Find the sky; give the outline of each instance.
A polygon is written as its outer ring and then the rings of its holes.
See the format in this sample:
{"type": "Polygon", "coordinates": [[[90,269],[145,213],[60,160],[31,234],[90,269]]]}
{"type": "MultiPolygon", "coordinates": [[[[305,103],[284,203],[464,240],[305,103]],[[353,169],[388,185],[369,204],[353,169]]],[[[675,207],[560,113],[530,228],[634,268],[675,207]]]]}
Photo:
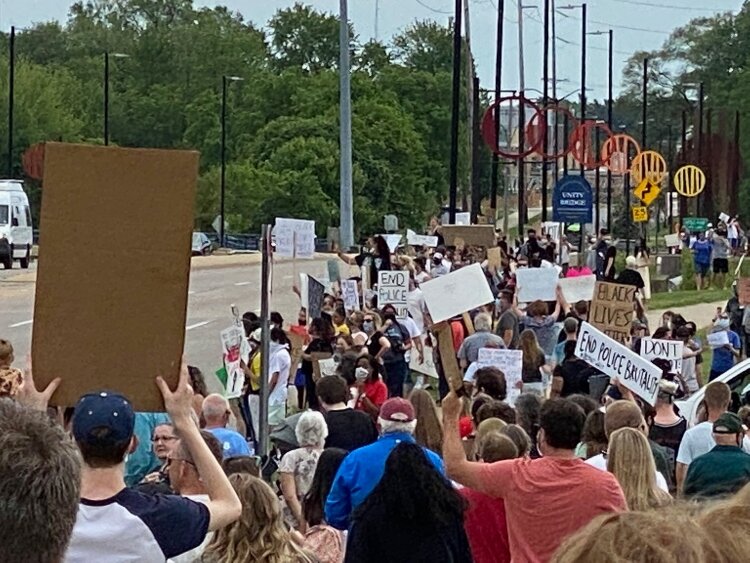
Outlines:
{"type": "MultiPolygon", "coordinates": [[[[687,23],[693,18],[710,16],[723,11],[738,11],[743,0],[591,0],[587,4],[588,32],[614,30],[615,55],[614,60],[615,92],[619,89],[621,75],[626,60],[634,51],[659,49],[672,30],[687,23]]],[[[349,16],[361,42],[376,36],[376,3],[380,6],[377,21],[378,39],[385,42],[415,21],[428,19],[447,24],[454,6],[454,0],[349,0],[349,16]]],[[[558,98],[570,93],[575,97],[580,84],[581,34],[580,7],[569,10],[558,10],[556,15],[558,98]]],[[[497,7],[499,0],[469,0],[472,48],[482,88],[494,88],[494,77],[497,7]]],[[[46,20],[65,20],[72,0],[0,0],[0,29],[7,31],[11,25],[22,27],[46,20]]],[[[527,89],[542,89],[542,18],[543,0],[523,0],[523,20],[525,81],[527,89]]],[[[518,1],[505,0],[505,32],[502,88],[511,90],[518,89],[519,82],[518,1]]],[[[587,35],[587,95],[589,99],[605,100],[607,91],[607,35],[587,35]]],[[[278,9],[292,6],[295,0],[195,0],[195,6],[224,4],[259,26],[263,26],[278,9]]],[[[320,11],[338,13],[339,0],[305,0],[320,11]]],[[[556,6],[580,5],[579,0],[555,0],[556,6]]]]}

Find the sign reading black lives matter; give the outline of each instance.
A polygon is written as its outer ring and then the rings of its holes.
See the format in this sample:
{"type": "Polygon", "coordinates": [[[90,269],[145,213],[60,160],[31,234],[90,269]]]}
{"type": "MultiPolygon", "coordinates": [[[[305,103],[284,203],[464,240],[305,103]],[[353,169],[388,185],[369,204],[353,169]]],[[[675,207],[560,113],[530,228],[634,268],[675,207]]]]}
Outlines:
{"type": "Polygon", "coordinates": [[[576,356],[607,375],[618,380],[628,389],[653,406],[658,392],[658,384],[663,372],[656,366],[633,352],[628,348],[614,340],[588,323],[583,321],[576,344],[576,356]]]}
{"type": "Polygon", "coordinates": [[[605,334],[621,343],[625,344],[629,340],[632,319],[634,314],[633,305],[635,298],[636,287],[629,285],[597,281],[589,315],[589,323],[602,330],[605,334]]]}
{"type": "Polygon", "coordinates": [[[402,271],[380,270],[378,278],[378,308],[382,309],[384,305],[390,304],[394,306],[396,310],[397,317],[402,318],[407,317],[408,309],[407,295],[409,288],[409,277],[407,272],[402,271]]]}

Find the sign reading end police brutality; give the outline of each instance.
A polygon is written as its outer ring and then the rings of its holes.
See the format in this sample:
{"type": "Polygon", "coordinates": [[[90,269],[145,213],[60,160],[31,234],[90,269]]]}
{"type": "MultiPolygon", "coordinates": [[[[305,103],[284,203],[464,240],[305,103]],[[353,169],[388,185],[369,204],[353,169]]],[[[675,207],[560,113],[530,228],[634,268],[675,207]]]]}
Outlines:
{"type": "Polygon", "coordinates": [[[378,281],[378,306],[381,310],[385,305],[390,304],[396,308],[397,317],[404,318],[408,315],[408,308],[407,295],[409,288],[409,277],[407,272],[403,271],[397,271],[383,270],[379,272],[378,281]]]}
{"type": "Polygon", "coordinates": [[[576,345],[575,355],[612,378],[615,378],[628,389],[652,405],[656,402],[659,381],[662,376],[662,371],[656,366],[633,352],[625,346],[615,341],[586,322],[582,322],[576,345]]]}

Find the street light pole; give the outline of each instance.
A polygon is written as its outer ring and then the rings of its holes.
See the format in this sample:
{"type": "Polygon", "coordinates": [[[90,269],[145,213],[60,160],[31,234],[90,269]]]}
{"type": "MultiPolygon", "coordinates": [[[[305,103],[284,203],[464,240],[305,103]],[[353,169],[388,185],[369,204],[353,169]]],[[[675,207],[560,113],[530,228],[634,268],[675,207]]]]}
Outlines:
{"type": "Polygon", "coordinates": [[[352,151],[351,101],[350,51],[348,19],[348,0],[340,0],[340,32],[339,36],[340,60],[339,66],[340,90],[340,230],[340,243],[343,248],[349,250],[354,244],[353,224],[352,151]]]}
{"type": "Polygon", "coordinates": [[[9,41],[9,84],[8,93],[9,97],[8,106],[8,147],[7,170],[9,179],[13,178],[13,150],[14,140],[13,136],[14,130],[14,93],[15,71],[15,27],[11,26],[9,41]]]}
{"type": "Polygon", "coordinates": [[[227,129],[226,125],[227,109],[227,97],[228,83],[244,80],[241,77],[222,75],[222,82],[221,124],[221,146],[220,150],[221,156],[220,181],[220,246],[225,247],[225,206],[226,184],[226,135],[227,129]]]}
{"type": "MultiPolygon", "coordinates": [[[[612,131],[613,123],[613,34],[613,29],[608,30],[608,96],[607,121],[609,130],[612,131]]],[[[611,234],[612,228],[612,172],[608,165],[607,176],[607,229],[611,234]]]]}
{"type": "MultiPolygon", "coordinates": [[[[587,6],[584,2],[581,6],[581,12],[582,14],[581,21],[581,92],[580,96],[581,104],[581,125],[585,124],[586,114],[586,42],[587,36],[586,32],[587,22],[587,6]]],[[[582,154],[583,158],[581,164],[581,175],[585,177],[586,143],[586,139],[582,138],[583,146],[582,154]]],[[[583,226],[581,226],[581,234],[583,238],[583,226]]]]}
{"type": "Polygon", "coordinates": [[[449,178],[449,224],[455,224],[456,218],[458,173],[457,169],[458,163],[459,121],[461,53],[462,0],[455,0],[455,8],[453,32],[453,57],[452,82],[451,140],[449,178]]]}
{"type": "MultiPolygon", "coordinates": [[[[496,45],[495,76],[495,101],[497,102],[501,97],[502,54],[504,19],[504,0],[498,0],[497,30],[496,45]]],[[[499,158],[495,146],[492,151],[491,172],[491,207],[494,226],[497,219],[497,196],[498,178],[499,158]]],[[[495,133],[494,137],[496,146],[499,142],[501,107],[497,105],[494,112],[494,129],[495,133]]],[[[504,188],[507,192],[507,181],[504,188]]],[[[507,236],[507,231],[503,233],[507,236]]]]}
{"type": "Polygon", "coordinates": [[[544,125],[542,129],[542,145],[543,149],[542,153],[541,164],[542,176],[541,180],[542,202],[542,222],[547,222],[547,201],[548,181],[547,168],[548,140],[548,133],[547,106],[549,102],[548,90],[549,86],[549,42],[550,20],[550,0],[544,0],[544,10],[543,25],[544,29],[543,48],[543,89],[544,125]]]}

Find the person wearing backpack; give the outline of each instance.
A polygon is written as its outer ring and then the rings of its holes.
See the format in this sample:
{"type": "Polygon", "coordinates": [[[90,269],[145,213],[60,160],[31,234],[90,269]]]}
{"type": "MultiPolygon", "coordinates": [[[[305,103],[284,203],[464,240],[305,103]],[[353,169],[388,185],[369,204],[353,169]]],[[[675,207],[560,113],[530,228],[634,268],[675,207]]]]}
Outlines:
{"type": "Polygon", "coordinates": [[[408,373],[408,365],[405,358],[405,354],[412,346],[411,338],[407,329],[398,322],[395,312],[389,308],[383,314],[384,323],[381,331],[390,344],[390,348],[383,353],[382,358],[385,374],[385,379],[389,393],[389,397],[402,397],[404,383],[408,373]]]}

